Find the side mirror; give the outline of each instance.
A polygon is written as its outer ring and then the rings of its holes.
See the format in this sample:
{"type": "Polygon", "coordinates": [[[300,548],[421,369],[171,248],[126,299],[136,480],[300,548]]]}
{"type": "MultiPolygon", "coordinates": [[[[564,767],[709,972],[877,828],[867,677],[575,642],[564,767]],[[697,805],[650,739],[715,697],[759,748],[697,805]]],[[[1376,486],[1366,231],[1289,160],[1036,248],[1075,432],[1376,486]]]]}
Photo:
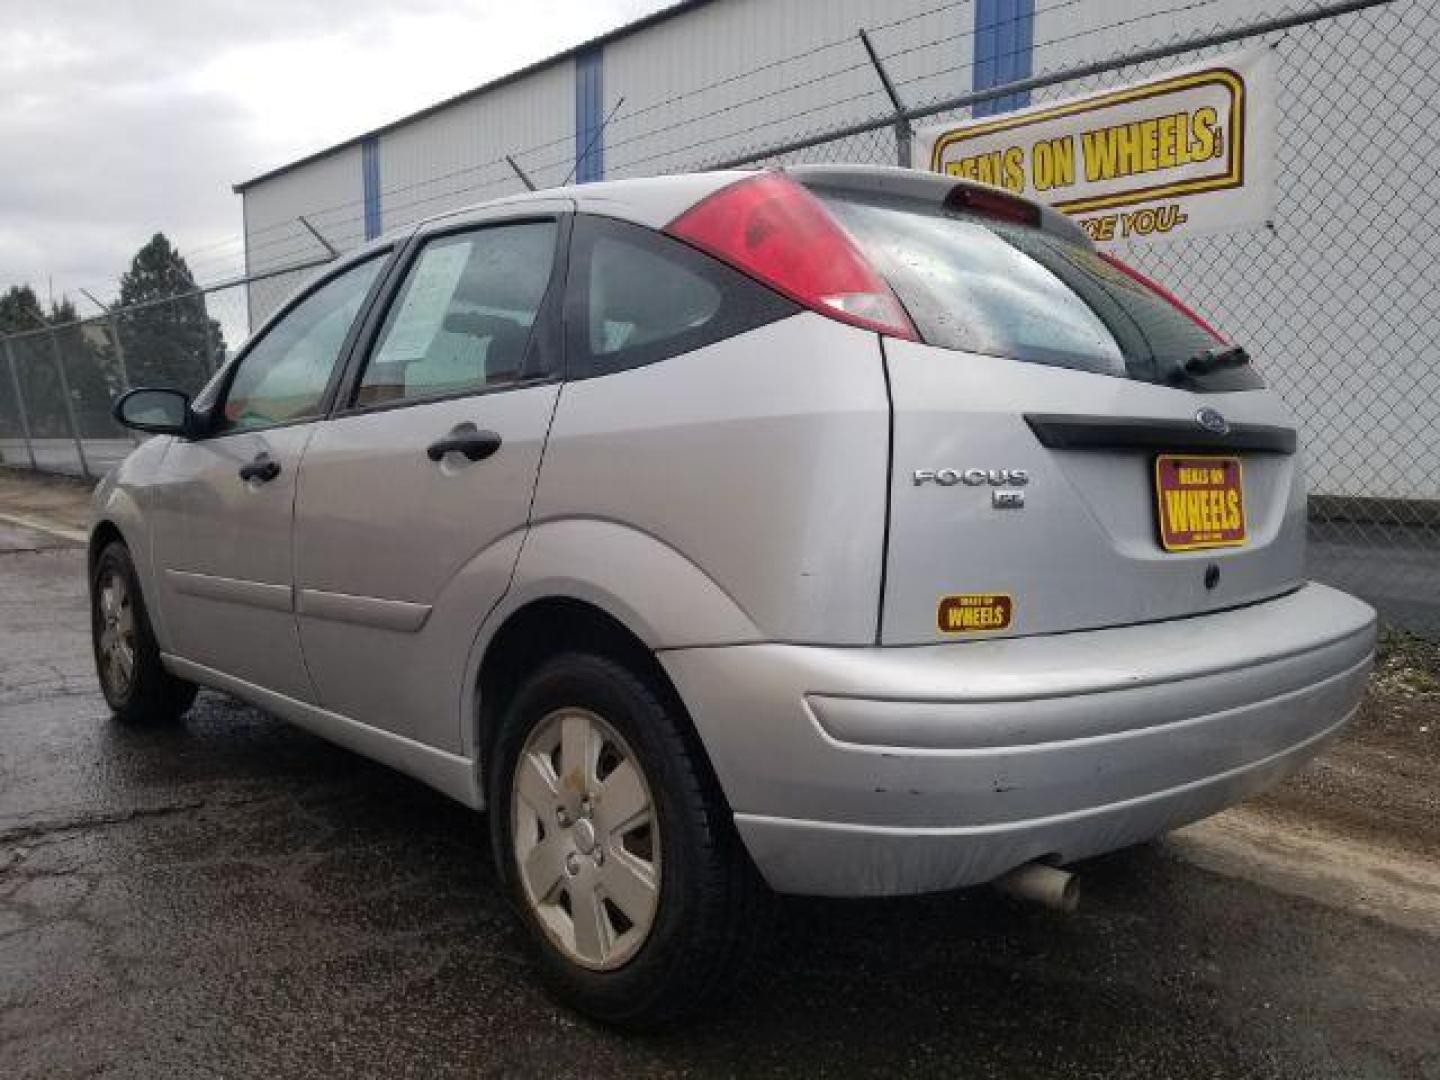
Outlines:
{"type": "Polygon", "coordinates": [[[181,435],[191,434],[196,426],[190,404],[189,396],[178,390],[154,388],[138,388],[125,393],[116,402],[113,408],[113,417],[124,427],[147,433],[181,435]]]}

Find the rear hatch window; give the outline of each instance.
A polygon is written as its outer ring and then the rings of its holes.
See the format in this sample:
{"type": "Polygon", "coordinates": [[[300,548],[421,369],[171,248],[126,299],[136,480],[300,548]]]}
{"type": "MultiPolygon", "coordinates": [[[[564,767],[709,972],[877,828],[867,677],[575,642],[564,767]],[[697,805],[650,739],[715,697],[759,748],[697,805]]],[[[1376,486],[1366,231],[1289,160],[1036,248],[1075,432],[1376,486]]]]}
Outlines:
{"type": "Polygon", "coordinates": [[[928,345],[1200,391],[1229,391],[1261,388],[1263,383],[1242,347],[1229,345],[1175,299],[1138,274],[1084,246],[1032,227],[917,201],[821,190],[816,192],[889,281],[928,345]]]}

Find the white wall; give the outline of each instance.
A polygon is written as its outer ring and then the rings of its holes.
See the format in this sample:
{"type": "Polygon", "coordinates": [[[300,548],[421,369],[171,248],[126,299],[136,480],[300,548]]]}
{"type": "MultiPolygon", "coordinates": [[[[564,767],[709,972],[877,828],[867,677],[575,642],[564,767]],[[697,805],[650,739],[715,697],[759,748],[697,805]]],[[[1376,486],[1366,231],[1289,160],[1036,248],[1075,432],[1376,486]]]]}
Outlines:
{"type": "Polygon", "coordinates": [[[560,184],[574,163],[575,74],[573,61],[568,59],[382,134],[379,141],[380,183],[382,223],[385,230],[450,210],[526,190],[502,156],[510,152],[539,186],[560,184]]]}
{"type": "MultiPolygon", "coordinates": [[[[644,175],[701,165],[889,110],[888,101],[857,37],[859,27],[873,28],[872,39],[908,104],[969,89],[973,13],[968,4],[942,6],[930,0],[723,0],[605,46],[604,89],[607,110],[622,95],[626,102],[606,133],[606,177],[644,175]]],[[[863,147],[877,160],[893,163],[893,143],[887,129],[863,147]]]]}
{"type": "MultiPolygon", "coordinates": [[[[1422,183],[1426,159],[1439,152],[1433,72],[1440,68],[1440,11],[1423,0],[1397,0],[1394,4],[1329,25],[1292,31],[1279,44],[1280,145],[1276,229],[1158,244],[1128,256],[1168,282],[1254,352],[1307,431],[1315,487],[1324,493],[1436,498],[1421,479],[1440,475],[1440,375],[1429,320],[1440,278],[1432,240],[1434,192],[1422,183]]],[[[866,26],[908,105],[964,92],[971,87],[974,7],[931,0],[719,0],[606,44],[603,56],[603,111],[623,96],[624,104],[604,136],[606,177],[652,174],[694,167],[884,112],[889,107],[855,33],[866,26]]],[[[569,59],[386,132],[378,138],[383,228],[522,189],[501,157],[512,152],[541,185],[561,182],[574,163],[575,64],[569,59]]],[[[1288,11],[1288,0],[1036,0],[1033,63],[1037,75],[1288,11]]],[[[361,151],[351,146],[257,185],[244,196],[250,268],[263,271],[319,252],[294,218],[303,212],[341,249],[364,237],[361,151]]],[[[889,128],[796,155],[799,160],[894,160],[889,128]]],[[[1193,55],[1037,93],[1047,100],[1133,79],[1196,59],[1193,55]]],[[[252,322],[275,304],[281,287],[252,289],[252,322]]]]}
{"type": "MultiPolygon", "coordinates": [[[[604,113],[623,95],[626,102],[604,135],[606,177],[662,173],[867,116],[888,106],[855,32],[866,25],[909,103],[968,88],[973,12],[967,3],[940,5],[931,0],[721,0],[605,45],[603,66],[604,113]]],[[[386,131],[378,136],[381,226],[386,231],[444,211],[524,190],[502,156],[510,152],[540,186],[559,184],[570,174],[575,158],[575,63],[569,58],[386,131]]],[[[339,249],[348,250],[364,240],[364,198],[361,149],[351,145],[263,181],[244,192],[249,270],[259,272],[319,254],[321,249],[296,220],[302,213],[339,249]]],[[[251,325],[257,325],[296,283],[288,279],[251,288],[251,325]]],[[[872,160],[893,161],[893,142],[887,129],[866,145],[872,160]]]]}
{"type": "MultiPolygon", "coordinates": [[[[1312,489],[1330,495],[1440,499],[1440,358],[1433,322],[1440,272],[1435,256],[1433,166],[1440,116],[1433,73],[1440,68],[1440,11],[1424,0],[1401,0],[1376,11],[1290,32],[1275,48],[1279,105],[1275,227],[1130,248],[1123,256],[1168,283],[1234,339],[1245,344],[1301,422],[1312,489]]],[[[1221,0],[1184,15],[1144,18],[1110,30],[1098,29],[1168,5],[1119,0],[1037,17],[1035,70],[1056,70],[1183,36],[1251,22],[1289,10],[1285,3],[1221,0]]],[[[1145,69],[1150,72],[1194,62],[1193,54],[1145,69]]],[[[1109,86],[1142,77],[1133,71],[1105,77],[1109,86]]],[[[1069,96],[1074,89],[1056,88],[1049,97],[1069,96]]]]}
{"type": "MultiPolygon", "coordinates": [[[[340,150],[250,188],[243,192],[247,272],[253,275],[312,260],[325,254],[324,248],[297,220],[303,214],[334,246],[342,250],[356,246],[363,239],[363,190],[360,148],[356,146],[340,150]]],[[[257,328],[309,275],[288,274],[250,283],[246,288],[249,329],[257,328]]]]}
{"type": "Polygon", "coordinates": [[[335,246],[342,249],[355,246],[363,236],[363,191],[360,148],[353,145],[249,188],[244,194],[244,212],[249,273],[257,273],[295,263],[324,253],[323,247],[298,223],[298,216],[304,214],[335,246]]]}

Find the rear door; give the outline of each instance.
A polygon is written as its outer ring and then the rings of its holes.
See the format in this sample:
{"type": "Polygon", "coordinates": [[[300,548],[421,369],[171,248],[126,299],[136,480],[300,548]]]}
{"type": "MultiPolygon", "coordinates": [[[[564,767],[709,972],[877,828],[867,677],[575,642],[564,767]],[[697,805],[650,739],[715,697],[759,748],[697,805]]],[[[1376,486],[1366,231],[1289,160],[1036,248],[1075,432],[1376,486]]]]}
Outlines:
{"type": "Polygon", "coordinates": [[[460,678],[477,626],[507,588],[528,517],[535,480],[558,392],[559,330],[554,310],[562,285],[568,202],[531,203],[417,237],[389,308],[378,306],[336,412],[316,430],[305,457],[296,507],[295,552],[300,632],[306,660],[322,706],[346,716],[444,749],[459,750],[460,678]]]}
{"type": "Polygon", "coordinates": [[[884,340],[894,424],[889,538],[881,636],[886,644],[1058,632],[1173,618],[1255,601],[1295,587],[1302,575],[1304,505],[1291,420],[1245,358],[1159,287],[1082,243],[1025,222],[1027,204],[996,200],[988,209],[831,192],[826,202],[882,270],[909,311],[923,341],[884,340]]]}

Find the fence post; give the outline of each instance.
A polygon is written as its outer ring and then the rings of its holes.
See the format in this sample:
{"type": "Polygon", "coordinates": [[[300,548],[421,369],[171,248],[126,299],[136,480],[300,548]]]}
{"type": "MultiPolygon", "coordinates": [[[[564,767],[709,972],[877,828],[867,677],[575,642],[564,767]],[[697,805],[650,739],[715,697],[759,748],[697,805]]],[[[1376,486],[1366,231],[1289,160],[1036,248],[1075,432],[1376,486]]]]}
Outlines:
{"type": "Polygon", "coordinates": [[[65,368],[63,356],[60,346],[58,331],[52,329],[49,334],[65,407],[65,412],[79,460],[82,476],[86,479],[94,479],[84,450],[83,441],[78,425],[65,368]]]}
{"type": "Polygon", "coordinates": [[[128,391],[131,387],[128,371],[128,364],[121,340],[119,328],[114,312],[107,309],[107,323],[114,343],[122,393],[128,391]]]}
{"type": "Polygon", "coordinates": [[[8,337],[3,340],[11,384],[14,392],[20,420],[22,434],[32,470],[38,470],[38,468],[28,416],[21,383],[19,379],[17,367],[11,342],[8,337]]]}
{"type": "Polygon", "coordinates": [[[897,164],[902,167],[911,167],[911,147],[913,135],[913,128],[907,116],[903,102],[865,29],[861,28],[858,33],[861,41],[889,99],[895,115],[894,127],[897,147],[897,164]]]}
{"type": "MultiPolygon", "coordinates": [[[[106,308],[107,324],[114,342],[122,395],[131,388],[131,384],[128,371],[128,364],[121,339],[119,325],[113,308],[106,308]]],[[[127,433],[133,445],[139,446],[140,440],[137,432],[127,429],[127,433]]]]}
{"type": "MultiPolygon", "coordinates": [[[[114,345],[122,395],[131,388],[127,361],[120,335],[119,325],[113,307],[102,303],[87,289],[81,288],[81,292],[104,313],[114,345]]],[[[133,446],[141,445],[138,433],[133,430],[126,430],[133,446]]]]}
{"type": "Polygon", "coordinates": [[[204,367],[207,380],[214,375],[221,365],[222,361],[217,355],[216,342],[207,307],[204,300],[205,293],[201,293],[201,315],[205,338],[205,345],[206,351],[204,367]]]}

